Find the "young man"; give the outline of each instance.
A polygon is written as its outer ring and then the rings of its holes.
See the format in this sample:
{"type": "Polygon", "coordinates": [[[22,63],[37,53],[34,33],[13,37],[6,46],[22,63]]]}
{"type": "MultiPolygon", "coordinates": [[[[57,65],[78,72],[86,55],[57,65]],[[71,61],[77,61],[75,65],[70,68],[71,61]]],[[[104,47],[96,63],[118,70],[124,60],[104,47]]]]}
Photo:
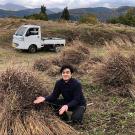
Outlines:
{"type": "Polygon", "coordinates": [[[58,80],[56,83],[53,91],[52,94],[46,97],[37,97],[35,101],[34,100],[34,104],[38,104],[45,101],[48,102],[54,106],[52,107],[56,109],[54,110],[58,112],[58,115],[63,116],[61,117],[65,120],[68,120],[68,116],[66,112],[68,111],[72,111],[71,119],[73,123],[81,123],[83,118],[83,115],[86,109],[86,101],[83,94],[82,89],[81,83],[77,80],[73,78],[72,79],[73,67],[70,65],[65,65],[61,68],[60,72],[62,75],[62,79],[58,80]],[[61,93],[63,97],[63,99],[58,99],[60,95],[61,93]]]}

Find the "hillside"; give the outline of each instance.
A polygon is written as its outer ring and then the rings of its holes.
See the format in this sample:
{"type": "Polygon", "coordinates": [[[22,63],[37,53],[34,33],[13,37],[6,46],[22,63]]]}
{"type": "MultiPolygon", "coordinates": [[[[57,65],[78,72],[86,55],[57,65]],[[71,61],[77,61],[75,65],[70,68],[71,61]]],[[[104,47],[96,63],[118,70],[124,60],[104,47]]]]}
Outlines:
{"type": "MultiPolygon", "coordinates": [[[[84,117],[84,121],[83,125],[73,125],[70,123],[68,124],[78,131],[83,135],[113,135],[117,134],[122,135],[134,135],[135,131],[135,103],[128,92],[129,88],[135,89],[134,83],[132,81],[135,75],[133,71],[129,68],[130,62],[130,55],[134,55],[135,51],[135,28],[122,25],[101,24],[93,25],[82,24],[65,22],[32,20],[18,19],[12,19],[6,18],[4,19],[0,19],[0,75],[5,72],[7,68],[11,67],[16,69],[14,75],[16,74],[23,78],[22,73],[26,70],[28,73],[31,72],[37,76],[39,82],[40,80],[49,92],[53,89],[55,81],[60,78],[59,71],[60,67],[59,66],[64,59],[64,54],[67,54],[67,56],[75,56],[71,54],[73,53],[78,54],[74,57],[67,57],[67,59],[73,63],[77,70],[73,76],[81,81],[83,88],[84,94],[87,100],[88,106],[84,117]],[[23,24],[33,24],[40,25],[42,29],[42,36],[61,37],[66,38],[67,43],[60,53],[53,53],[55,52],[41,50],[34,54],[30,54],[25,51],[18,51],[11,47],[12,41],[12,36],[18,27],[23,24]],[[39,71],[36,69],[34,69],[34,65],[38,59],[47,64],[49,63],[49,68],[45,68],[45,71],[39,71]],[[108,84],[114,82],[120,86],[115,85],[99,86],[97,82],[93,78],[95,72],[97,78],[98,76],[101,82],[105,80],[108,84]],[[118,54],[115,51],[115,50],[119,49],[118,54]],[[131,80],[130,84],[128,84],[128,80],[131,80]],[[78,59],[77,63],[74,62],[78,59]],[[17,71],[20,70],[21,74],[17,71]],[[114,77],[112,80],[109,78],[114,77]],[[106,69],[107,65],[109,67],[106,69]],[[81,45],[81,49],[79,48],[81,45]],[[109,79],[111,80],[109,83],[109,79]],[[122,86],[120,85],[122,82],[122,86]],[[81,60],[79,59],[84,58],[81,60]]],[[[60,131],[62,125],[58,124],[58,120],[53,121],[53,119],[50,119],[51,126],[57,124],[56,129],[52,130],[53,131],[57,130],[57,127],[60,131]]],[[[2,106],[2,93],[0,96],[0,108],[3,109],[2,106]]],[[[27,77],[28,74],[23,75],[29,80],[29,76],[27,77]]],[[[1,82],[1,78],[0,77],[0,82],[3,86],[5,82],[1,82]]],[[[24,82],[21,79],[19,86],[24,82]]],[[[3,128],[0,123],[0,131],[3,128]]],[[[57,135],[62,135],[59,131],[57,135]]],[[[35,85],[32,83],[30,88],[35,85]]],[[[134,68],[134,59],[132,62],[134,68]]],[[[2,115],[2,111],[0,112],[0,116],[2,115]]],[[[19,122],[17,118],[15,121],[19,122]]],[[[44,66],[45,65],[41,63],[43,67],[44,66]]],[[[25,85],[28,85],[27,81],[25,85]]],[[[34,122],[30,124],[33,125],[34,122]]],[[[3,80],[6,82],[7,80],[3,80]]],[[[1,116],[0,120],[2,120],[1,116]]],[[[63,124],[65,127],[67,126],[63,124]]],[[[19,133],[21,133],[21,129],[19,133]]],[[[37,119],[34,120],[38,121],[37,119]]]]}
{"type": "MultiPolygon", "coordinates": [[[[1,18],[14,16],[17,17],[22,17],[30,15],[37,13],[41,12],[40,11],[40,8],[37,8],[33,9],[27,9],[23,10],[15,11],[4,10],[0,9],[0,16],[1,18]]],[[[49,14],[53,14],[55,13],[49,10],[46,11],[49,16],[49,14]]]]}
{"type": "Polygon", "coordinates": [[[135,28],[118,24],[113,25],[111,24],[103,24],[91,25],[74,23],[70,23],[47,21],[43,21],[37,20],[35,23],[35,20],[17,19],[16,20],[12,19],[0,19],[1,23],[0,24],[0,28],[5,31],[7,31],[10,29],[9,33],[13,30],[18,29],[16,28],[23,24],[33,24],[40,25],[42,29],[42,36],[54,36],[66,38],[68,42],[78,39],[83,42],[88,44],[91,46],[101,46],[109,44],[115,44],[119,46],[126,46],[130,47],[134,46],[135,40],[135,35],[134,37],[135,32],[135,28]],[[66,27],[65,25],[66,23],[66,27]]]}
{"type": "Polygon", "coordinates": [[[12,11],[17,11],[27,9],[26,7],[20,5],[9,3],[7,3],[3,5],[0,5],[0,9],[12,11]]]}

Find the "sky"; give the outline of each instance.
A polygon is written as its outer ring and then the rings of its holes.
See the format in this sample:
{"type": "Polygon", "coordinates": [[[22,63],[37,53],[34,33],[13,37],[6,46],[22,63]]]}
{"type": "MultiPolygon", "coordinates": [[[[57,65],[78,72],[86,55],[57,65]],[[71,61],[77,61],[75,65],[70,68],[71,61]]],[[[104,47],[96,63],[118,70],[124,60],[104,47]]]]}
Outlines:
{"type": "Polygon", "coordinates": [[[95,7],[101,7],[116,8],[122,6],[135,6],[135,0],[0,0],[0,5],[3,5],[7,3],[10,3],[22,5],[29,8],[34,8],[39,7],[44,4],[47,8],[60,8],[62,9],[67,6],[69,9],[78,8],[95,7]]]}

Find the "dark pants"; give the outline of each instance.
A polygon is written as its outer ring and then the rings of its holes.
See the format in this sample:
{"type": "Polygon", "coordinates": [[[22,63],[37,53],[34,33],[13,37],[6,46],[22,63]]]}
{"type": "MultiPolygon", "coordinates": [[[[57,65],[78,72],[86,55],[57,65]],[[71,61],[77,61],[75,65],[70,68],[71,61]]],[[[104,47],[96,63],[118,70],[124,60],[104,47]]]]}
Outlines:
{"type": "MultiPolygon", "coordinates": [[[[78,123],[78,124],[82,123],[83,116],[86,109],[86,108],[85,104],[84,106],[78,106],[70,108],[67,108],[69,109],[67,110],[72,112],[71,118],[71,121],[74,123],[78,123]]],[[[56,101],[52,102],[50,102],[50,106],[54,109],[54,112],[57,113],[55,114],[59,116],[59,110],[64,104],[65,106],[65,103],[63,99],[57,99],[56,101]]],[[[69,118],[66,112],[64,112],[60,117],[61,119],[65,121],[69,121],[69,118]]]]}

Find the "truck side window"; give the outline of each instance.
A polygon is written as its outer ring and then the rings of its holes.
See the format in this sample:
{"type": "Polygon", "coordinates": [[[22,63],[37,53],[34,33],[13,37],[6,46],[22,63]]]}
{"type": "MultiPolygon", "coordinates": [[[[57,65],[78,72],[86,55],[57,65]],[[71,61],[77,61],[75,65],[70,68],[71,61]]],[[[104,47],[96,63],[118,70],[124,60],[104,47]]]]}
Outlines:
{"type": "Polygon", "coordinates": [[[34,35],[38,35],[39,31],[38,30],[40,29],[36,28],[29,28],[26,34],[26,36],[34,35]]]}

